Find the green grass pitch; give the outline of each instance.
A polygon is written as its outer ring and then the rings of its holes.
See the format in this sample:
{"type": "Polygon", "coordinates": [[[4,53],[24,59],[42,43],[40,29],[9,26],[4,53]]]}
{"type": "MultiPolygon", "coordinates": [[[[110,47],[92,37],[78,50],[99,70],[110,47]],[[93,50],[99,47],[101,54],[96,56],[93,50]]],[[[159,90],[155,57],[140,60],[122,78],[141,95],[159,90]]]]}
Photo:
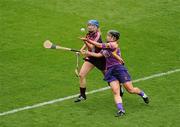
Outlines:
{"type": "MultiPolygon", "coordinates": [[[[107,30],[112,29],[118,29],[121,33],[120,46],[122,51],[122,55],[126,62],[126,65],[133,79],[138,79],[150,75],[180,68],[180,1],[176,0],[114,0],[110,1],[104,0],[0,0],[0,113],[14,109],[47,101],[79,93],[79,86],[77,77],[75,77],[74,70],[76,66],[76,61],[75,54],[68,52],[44,49],[42,46],[43,41],[47,39],[67,47],[78,49],[82,46],[82,42],[77,38],[83,35],[79,28],[85,27],[88,19],[99,19],[103,39],[104,41],[107,30]]],[[[115,118],[114,115],[116,108],[113,101],[113,97],[110,90],[88,95],[88,100],[82,103],[75,104],[72,99],[57,103],[33,109],[19,112],[3,116],[0,116],[0,127],[101,127],[115,127],[119,126],[128,127],[178,127],[180,123],[179,121],[180,115],[180,72],[169,75],[160,77],[133,84],[143,89],[150,97],[151,101],[149,105],[145,105],[141,99],[135,95],[131,95],[126,92],[123,98],[124,106],[126,110],[126,115],[122,118],[115,118]]],[[[103,76],[96,68],[87,76],[87,87],[88,91],[94,90],[99,88],[106,87],[107,83],[102,80],[103,76]]]]}

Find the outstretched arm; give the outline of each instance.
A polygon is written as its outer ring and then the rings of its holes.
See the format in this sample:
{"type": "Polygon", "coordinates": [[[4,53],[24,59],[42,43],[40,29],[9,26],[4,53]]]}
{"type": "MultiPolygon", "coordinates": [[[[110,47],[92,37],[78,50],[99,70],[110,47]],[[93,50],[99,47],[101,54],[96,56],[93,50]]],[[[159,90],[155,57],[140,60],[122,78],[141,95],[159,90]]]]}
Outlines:
{"type": "Polygon", "coordinates": [[[90,43],[88,44],[92,44],[99,48],[116,48],[119,46],[117,44],[113,43],[99,43],[95,41],[91,40],[87,38],[79,38],[82,40],[87,44],[90,43]]]}
{"type": "Polygon", "coordinates": [[[99,57],[103,57],[104,56],[100,53],[96,53],[87,51],[82,51],[81,54],[87,56],[91,56],[99,58],[99,57]]]}
{"type": "Polygon", "coordinates": [[[89,43],[85,43],[81,49],[79,50],[82,51],[86,49],[86,48],[91,49],[95,48],[93,47],[95,46],[89,43]]]}
{"type": "Polygon", "coordinates": [[[85,42],[86,46],[90,49],[93,49],[95,46],[93,44],[85,42]]]}
{"type": "Polygon", "coordinates": [[[87,39],[83,38],[81,38],[87,45],[90,44],[94,45],[99,48],[102,48],[102,43],[99,43],[95,41],[90,40],[86,38],[87,39]],[[84,40],[82,39],[86,39],[84,40]]]}

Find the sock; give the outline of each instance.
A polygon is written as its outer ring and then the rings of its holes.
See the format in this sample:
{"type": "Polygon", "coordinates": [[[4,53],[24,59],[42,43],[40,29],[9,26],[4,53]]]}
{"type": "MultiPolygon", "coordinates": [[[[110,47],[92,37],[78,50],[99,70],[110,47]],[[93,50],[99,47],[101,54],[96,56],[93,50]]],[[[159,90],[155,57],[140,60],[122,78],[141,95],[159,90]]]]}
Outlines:
{"type": "Polygon", "coordinates": [[[86,92],[86,88],[84,88],[80,87],[80,94],[84,97],[86,97],[85,92],[86,92]]]}
{"type": "Polygon", "coordinates": [[[117,103],[117,106],[118,110],[124,111],[122,104],[123,103],[117,103]]]}
{"type": "Polygon", "coordinates": [[[139,95],[144,98],[148,96],[142,91],[137,95],[139,95]]]}

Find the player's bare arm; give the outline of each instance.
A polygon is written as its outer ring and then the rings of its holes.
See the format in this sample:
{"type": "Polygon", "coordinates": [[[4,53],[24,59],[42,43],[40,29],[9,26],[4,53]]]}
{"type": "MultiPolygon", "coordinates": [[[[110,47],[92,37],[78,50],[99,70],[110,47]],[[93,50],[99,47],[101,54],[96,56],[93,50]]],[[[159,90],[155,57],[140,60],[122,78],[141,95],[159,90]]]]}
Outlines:
{"type": "Polygon", "coordinates": [[[98,57],[96,58],[102,57],[104,56],[100,53],[96,53],[87,51],[83,51],[82,53],[81,51],[81,54],[88,57],[89,56],[98,57]]]}
{"type": "Polygon", "coordinates": [[[116,50],[112,52],[113,56],[122,64],[124,64],[124,60],[118,55],[117,54],[117,48],[116,50]]]}
{"type": "Polygon", "coordinates": [[[85,44],[89,49],[93,49],[94,47],[95,46],[91,44],[86,41],[84,41],[85,44]]]}
{"type": "Polygon", "coordinates": [[[86,44],[90,43],[90,44],[94,45],[99,48],[113,48],[111,47],[117,48],[118,46],[117,42],[105,43],[99,43],[95,41],[91,40],[87,38],[82,37],[79,39],[83,40],[86,44]]]}

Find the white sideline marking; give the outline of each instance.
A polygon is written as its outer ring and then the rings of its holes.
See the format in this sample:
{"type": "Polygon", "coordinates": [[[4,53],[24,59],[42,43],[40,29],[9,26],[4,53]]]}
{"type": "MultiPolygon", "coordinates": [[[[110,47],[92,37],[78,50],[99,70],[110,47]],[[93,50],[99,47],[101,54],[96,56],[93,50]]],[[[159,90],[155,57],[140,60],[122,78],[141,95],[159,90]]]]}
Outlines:
{"type": "MultiPolygon", "coordinates": [[[[36,104],[29,106],[27,106],[20,108],[15,109],[8,111],[0,113],[0,116],[4,116],[10,114],[11,114],[22,111],[31,109],[36,108],[47,105],[63,101],[71,99],[76,97],[80,94],[77,94],[73,95],[61,98],[56,99],[49,101],[36,104]]],[[[167,72],[162,73],[154,74],[150,76],[145,77],[134,80],[133,79],[133,83],[134,83],[147,80],[150,79],[163,76],[165,75],[169,75],[173,73],[180,72],[180,69],[174,69],[176,70],[172,70],[167,72]]],[[[87,92],[87,94],[91,94],[103,91],[110,89],[110,87],[105,87],[103,88],[102,88],[94,90],[87,92]]]]}

